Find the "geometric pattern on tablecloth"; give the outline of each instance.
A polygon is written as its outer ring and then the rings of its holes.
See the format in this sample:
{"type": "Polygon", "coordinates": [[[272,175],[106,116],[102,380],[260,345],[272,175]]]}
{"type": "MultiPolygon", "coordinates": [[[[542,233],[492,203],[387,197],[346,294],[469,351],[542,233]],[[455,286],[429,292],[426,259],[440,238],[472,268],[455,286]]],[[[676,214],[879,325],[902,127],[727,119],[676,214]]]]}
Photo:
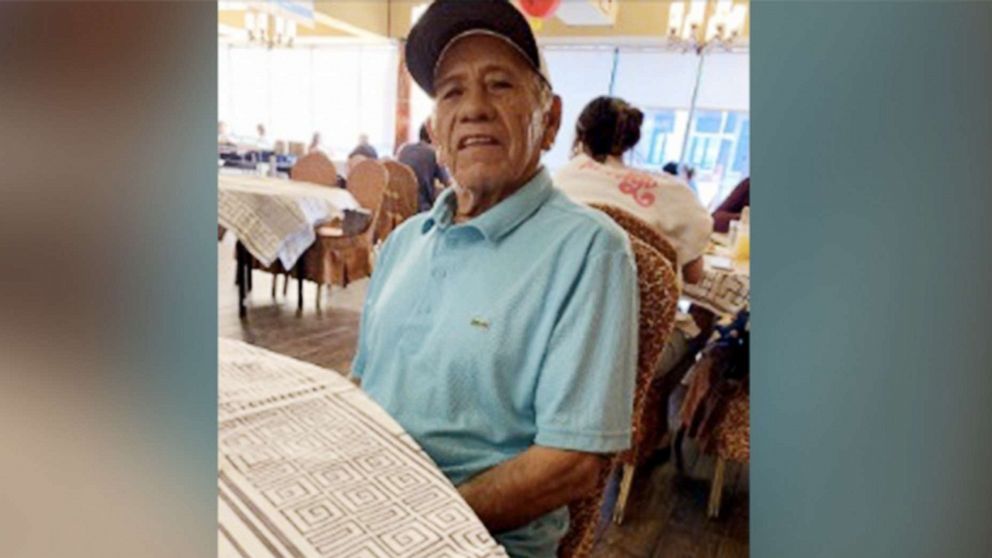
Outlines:
{"type": "Polygon", "coordinates": [[[227,396],[237,403],[220,412],[219,447],[219,551],[221,555],[248,556],[392,557],[397,556],[506,556],[450,482],[399,425],[349,382],[335,373],[236,341],[221,339],[219,368],[221,405],[227,396]],[[249,406],[250,396],[260,397],[261,404],[249,406]]]}
{"type": "Polygon", "coordinates": [[[695,284],[685,284],[683,288],[683,296],[717,314],[726,315],[735,315],[749,305],[749,276],[741,274],[729,273],[719,270],[705,269],[702,280],[695,284]]]}
{"type": "Polygon", "coordinates": [[[315,226],[343,215],[344,209],[354,209],[358,204],[349,193],[342,189],[261,177],[220,175],[218,181],[218,223],[233,232],[251,254],[267,267],[278,259],[286,269],[291,269],[299,258],[316,239],[315,226]]]}

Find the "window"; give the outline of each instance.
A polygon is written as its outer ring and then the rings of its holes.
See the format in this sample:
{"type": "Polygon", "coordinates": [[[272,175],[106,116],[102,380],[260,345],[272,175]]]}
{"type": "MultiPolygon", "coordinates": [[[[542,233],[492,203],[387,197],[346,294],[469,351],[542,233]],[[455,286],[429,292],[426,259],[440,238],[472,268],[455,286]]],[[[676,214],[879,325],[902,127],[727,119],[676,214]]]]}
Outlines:
{"type": "Polygon", "coordinates": [[[562,99],[562,120],[554,146],[544,157],[544,163],[553,171],[567,163],[571,155],[577,119],[585,105],[598,96],[609,94],[610,78],[613,66],[613,49],[598,47],[579,47],[549,46],[543,50],[555,91],[562,99]]]}
{"type": "Polygon", "coordinates": [[[655,172],[661,172],[665,164],[672,162],[678,162],[688,119],[688,110],[656,109],[641,106],[645,116],[641,131],[641,139],[634,149],[630,157],[629,164],[655,172]]]}
{"type": "Polygon", "coordinates": [[[598,95],[613,95],[624,99],[641,109],[645,116],[641,131],[641,139],[626,159],[629,165],[660,173],[666,163],[682,161],[696,169],[692,183],[703,205],[711,206],[721,201],[734,185],[749,174],[749,62],[747,53],[707,53],[702,60],[694,53],[676,53],[653,47],[616,47],[565,45],[548,45],[543,47],[556,91],[564,99],[562,124],[555,147],[544,159],[552,171],[570,158],[576,119],[586,104],[598,95]],[[694,114],[690,126],[689,118],[697,76],[699,80],[694,114]]]}
{"type": "Polygon", "coordinates": [[[717,111],[697,111],[693,118],[693,125],[690,130],[685,159],[685,163],[695,168],[693,185],[702,203],[712,207],[721,201],[738,182],[749,175],[749,114],[745,112],[717,111]]]}
{"type": "Polygon", "coordinates": [[[356,44],[268,49],[256,47],[221,45],[219,52],[219,114],[236,136],[254,137],[256,124],[267,125],[269,139],[309,143],[313,133],[319,130],[334,159],[343,159],[355,145],[359,134],[366,133],[377,150],[384,155],[393,151],[395,111],[383,108],[396,106],[397,51],[395,45],[356,44]]]}

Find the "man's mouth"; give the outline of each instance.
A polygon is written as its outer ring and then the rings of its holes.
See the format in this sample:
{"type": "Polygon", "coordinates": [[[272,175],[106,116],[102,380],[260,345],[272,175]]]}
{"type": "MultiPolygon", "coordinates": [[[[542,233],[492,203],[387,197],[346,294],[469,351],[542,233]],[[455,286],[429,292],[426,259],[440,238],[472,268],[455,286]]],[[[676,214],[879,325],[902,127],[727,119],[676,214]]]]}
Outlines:
{"type": "Polygon", "coordinates": [[[468,135],[460,139],[457,145],[459,151],[470,147],[493,146],[497,146],[501,144],[495,137],[481,134],[474,134],[472,135],[468,135]]]}

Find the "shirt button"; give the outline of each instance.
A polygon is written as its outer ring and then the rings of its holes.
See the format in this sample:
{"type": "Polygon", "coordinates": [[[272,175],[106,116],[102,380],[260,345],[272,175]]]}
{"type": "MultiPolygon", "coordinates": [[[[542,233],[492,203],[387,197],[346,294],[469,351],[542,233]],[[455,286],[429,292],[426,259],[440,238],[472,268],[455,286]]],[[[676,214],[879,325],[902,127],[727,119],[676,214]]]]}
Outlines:
{"type": "Polygon", "coordinates": [[[432,273],[432,276],[436,279],[441,279],[445,277],[446,275],[446,271],[442,269],[434,269],[432,273]]]}

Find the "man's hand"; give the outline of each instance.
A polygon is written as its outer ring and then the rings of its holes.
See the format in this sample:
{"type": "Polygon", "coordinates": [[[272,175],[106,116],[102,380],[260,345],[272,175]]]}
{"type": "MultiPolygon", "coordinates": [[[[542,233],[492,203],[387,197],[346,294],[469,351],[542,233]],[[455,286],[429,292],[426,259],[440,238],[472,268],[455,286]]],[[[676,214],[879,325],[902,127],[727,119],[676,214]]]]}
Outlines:
{"type": "Polygon", "coordinates": [[[574,500],[587,496],[595,487],[599,474],[608,462],[607,456],[596,454],[550,448],[539,446],[533,446],[520,455],[483,472],[458,486],[458,491],[491,532],[497,533],[520,527],[574,500]]]}

